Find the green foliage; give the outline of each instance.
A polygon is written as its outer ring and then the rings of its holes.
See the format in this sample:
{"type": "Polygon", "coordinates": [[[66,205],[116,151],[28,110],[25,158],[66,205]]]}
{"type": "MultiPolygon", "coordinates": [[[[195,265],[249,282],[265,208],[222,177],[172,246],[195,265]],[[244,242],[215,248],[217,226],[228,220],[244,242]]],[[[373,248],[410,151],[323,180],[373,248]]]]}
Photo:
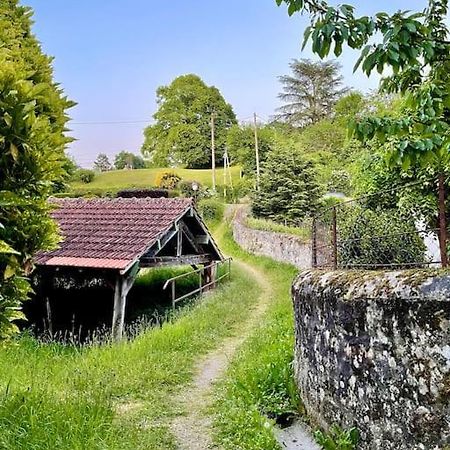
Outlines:
{"type": "Polygon", "coordinates": [[[94,163],[94,169],[97,171],[101,172],[105,172],[111,170],[112,170],[112,166],[107,155],[103,153],[99,153],[94,163]]]}
{"type": "MultiPolygon", "coordinates": [[[[255,138],[254,127],[247,125],[233,125],[230,129],[227,136],[227,149],[232,164],[238,164],[242,167],[244,174],[254,176],[256,169],[255,138]]],[[[269,126],[258,127],[258,149],[260,164],[266,160],[268,152],[274,147],[274,130],[269,126]]]]}
{"type": "Polygon", "coordinates": [[[251,217],[247,217],[245,224],[250,228],[258,230],[265,231],[280,233],[284,233],[301,237],[305,241],[310,238],[310,232],[311,228],[310,226],[296,227],[285,226],[285,225],[268,220],[259,218],[251,217]]]}
{"type": "Polygon", "coordinates": [[[345,170],[333,170],[328,181],[327,186],[327,190],[331,192],[341,192],[347,194],[349,194],[351,190],[351,181],[349,172],[345,170]]]}
{"type": "Polygon", "coordinates": [[[359,433],[356,428],[352,428],[348,430],[343,430],[336,425],[331,428],[329,433],[325,434],[321,431],[316,431],[314,435],[317,442],[322,446],[324,450],[355,450],[359,441],[359,433]]]}
{"type": "Polygon", "coordinates": [[[31,32],[31,9],[19,6],[16,0],[0,1],[0,94],[0,248],[0,341],[15,332],[16,328],[10,321],[21,317],[20,306],[30,291],[28,281],[23,277],[29,274],[32,268],[32,258],[38,250],[53,248],[57,240],[56,226],[49,216],[49,206],[46,201],[48,195],[60,190],[67,178],[65,168],[69,162],[65,154],[65,146],[70,140],[64,133],[68,118],[64,111],[74,104],[65,98],[61,89],[53,80],[51,59],[42,53],[39,43],[31,32]]]}
{"type": "Polygon", "coordinates": [[[163,171],[163,172],[158,173],[156,176],[155,183],[157,187],[164,189],[173,190],[171,189],[176,189],[178,185],[181,180],[181,178],[174,172],[163,171]]]}
{"type": "Polygon", "coordinates": [[[373,210],[357,206],[338,209],[338,227],[339,231],[338,248],[338,262],[341,267],[363,266],[367,268],[374,268],[388,266],[392,264],[403,265],[426,263],[426,248],[422,237],[416,230],[414,220],[411,216],[403,216],[396,210],[373,210]]]}
{"type": "Polygon", "coordinates": [[[279,97],[285,104],[278,109],[278,119],[286,122],[292,125],[302,127],[306,125],[316,123],[323,119],[331,117],[335,103],[341,97],[348,91],[348,88],[341,88],[343,78],[339,73],[341,66],[334,61],[320,62],[313,62],[307,59],[298,60],[294,59],[290,65],[292,75],[287,75],[278,77],[283,86],[283,92],[279,94],[279,97]]]}
{"type": "Polygon", "coordinates": [[[193,180],[183,180],[178,183],[178,188],[183,196],[186,197],[193,197],[200,198],[202,197],[204,193],[204,189],[202,185],[202,184],[197,181],[193,180]],[[193,188],[194,184],[197,188],[195,191],[193,188]]]}
{"type": "Polygon", "coordinates": [[[126,169],[141,169],[145,167],[145,163],[142,157],[130,152],[122,151],[115,156],[114,165],[115,169],[119,170],[126,169]]]}
{"type": "Polygon", "coordinates": [[[255,192],[252,204],[252,210],[255,216],[266,218],[282,223],[284,222],[290,225],[300,224],[305,217],[314,213],[320,197],[320,189],[316,179],[316,173],[312,163],[304,158],[299,152],[286,148],[271,152],[268,156],[267,160],[263,167],[260,183],[260,190],[255,192]]]}
{"type": "Polygon", "coordinates": [[[210,198],[212,199],[203,199],[198,202],[197,207],[200,214],[205,221],[210,222],[218,222],[223,219],[224,211],[224,204],[218,200],[210,198]]]}
{"type": "Polygon", "coordinates": [[[305,31],[305,43],[311,38],[313,52],[324,58],[333,50],[335,55],[340,56],[344,42],[351,48],[361,50],[360,56],[355,65],[355,71],[359,66],[369,76],[375,69],[382,75],[387,68],[393,73],[382,80],[381,89],[387,93],[401,93],[406,100],[399,117],[384,117],[368,116],[355,124],[354,131],[357,138],[364,141],[375,137],[390,147],[387,153],[391,164],[401,164],[405,170],[417,162],[423,165],[432,164],[439,166],[448,162],[450,139],[450,61],[448,57],[450,50],[449,32],[447,22],[448,0],[429,0],[427,9],[419,12],[398,11],[391,15],[382,11],[372,16],[356,16],[354,7],[350,5],[331,6],[324,0],[276,0],[278,4],[287,3],[289,15],[298,12],[308,12],[311,17],[311,25],[305,31]]]}
{"type": "Polygon", "coordinates": [[[219,90],[213,86],[207,86],[197,75],[189,74],[177,77],[169,86],[162,86],[157,89],[157,96],[158,110],[153,116],[156,123],[146,128],[144,132],[145,140],[142,151],[154,165],[163,166],[175,165],[190,168],[205,168],[211,166],[211,116],[214,114],[216,147],[216,163],[220,162],[224,153],[227,131],[237,120],[230,104],[226,103],[219,90]]]}
{"type": "Polygon", "coordinates": [[[83,183],[87,184],[91,183],[94,179],[95,177],[95,173],[93,170],[87,169],[78,169],[73,176],[74,181],[80,181],[83,183]]]}

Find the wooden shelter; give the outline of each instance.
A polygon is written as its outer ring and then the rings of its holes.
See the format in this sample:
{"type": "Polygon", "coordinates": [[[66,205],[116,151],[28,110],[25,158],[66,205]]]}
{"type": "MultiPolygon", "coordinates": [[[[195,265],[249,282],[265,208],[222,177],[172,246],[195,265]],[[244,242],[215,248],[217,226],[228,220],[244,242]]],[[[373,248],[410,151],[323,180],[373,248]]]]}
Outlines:
{"type": "Polygon", "coordinates": [[[213,274],[207,272],[212,269],[211,262],[223,260],[223,256],[198,213],[191,199],[145,198],[85,199],[52,199],[55,208],[52,214],[59,226],[62,237],[62,241],[56,250],[38,253],[34,263],[43,274],[43,278],[47,284],[57,277],[68,277],[82,283],[89,283],[89,279],[101,278],[114,289],[114,303],[112,324],[113,334],[116,338],[121,338],[123,331],[127,295],[133,284],[139,269],[168,265],[206,265],[205,282],[210,281],[213,274]]]}

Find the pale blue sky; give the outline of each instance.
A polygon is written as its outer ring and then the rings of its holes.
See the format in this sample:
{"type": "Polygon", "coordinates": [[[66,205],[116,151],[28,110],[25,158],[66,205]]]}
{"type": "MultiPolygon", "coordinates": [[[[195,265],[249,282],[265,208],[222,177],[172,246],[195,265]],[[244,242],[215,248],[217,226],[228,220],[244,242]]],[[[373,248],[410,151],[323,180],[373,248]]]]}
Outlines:
{"type": "MultiPolygon", "coordinates": [[[[112,155],[121,150],[138,152],[143,141],[142,133],[145,123],[118,124],[80,124],[84,122],[150,121],[155,109],[155,90],[160,85],[169,83],[176,76],[187,73],[196,73],[208,83],[218,87],[228,102],[233,105],[238,118],[247,119],[255,110],[262,118],[269,118],[279,104],[277,97],[279,90],[278,76],[288,72],[288,63],[292,58],[311,57],[309,50],[301,54],[300,43],[307,19],[298,15],[289,19],[285,7],[276,7],[275,0],[231,0],[215,2],[208,0],[23,0],[24,4],[32,6],[35,12],[35,32],[47,53],[54,56],[55,78],[61,83],[69,97],[79,105],[71,110],[73,136],[78,138],[69,151],[82,166],[89,166],[100,151],[112,155]]],[[[422,9],[427,4],[425,0],[402,0],[396,1],[378,0],[353,2],[362,13],[372,13],[379,10],[422,9]]],[[[355,55],[352,51],[345,51],[341,59],[346,84],[365,92],[377,86],[377,79],[368,80],[362,73],[352,74],[355,55]]]]}

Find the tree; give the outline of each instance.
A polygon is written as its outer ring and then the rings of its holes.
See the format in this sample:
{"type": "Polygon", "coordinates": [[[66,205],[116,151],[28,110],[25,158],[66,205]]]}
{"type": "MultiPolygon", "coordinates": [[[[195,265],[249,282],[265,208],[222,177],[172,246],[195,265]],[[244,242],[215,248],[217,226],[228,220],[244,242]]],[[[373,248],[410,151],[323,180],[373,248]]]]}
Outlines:
{"type": "Polygon", "coordinates": [[[115,156],[114,165],[115,169],[119,170],[126,169],[138,169],[145,168],[145,163],[142,157],[130,152],[122,151],[115,156]]]}
{"type": "Polygon", "coordinates": [[[56,225],[50,217],[47,197],[62,185],[66,177],[64,167],[68,162],[65,152],[65,146],[70,140],[65,134],[66,124],[68,120],[65,110],[73,105],[63,94],[62,89],[53,80],[51,58],[43,54],[39,43],[31,32],[31,8],[19,6],[18,0],[5,0],[0,3],[0,102],[0,317],[0,340],[17,331],[13,321],[21,316],[20,307],[22,302],[27,299],[30,289],[27,277],[33,268],[32,260],[37,251],[53,248],[57,241],[56,225]]]}
{"type": "Polygon", "coordinates": [[[382,119],[370,115],[357,121],[354,128],[355,135],[363,141],[375,137],[390,144],[388,155],[392,164],[401,163],[405,169],[416,161],[425,164],[445,165],[448,159],[450,143],[450,49],[449,32],[446,22],[448,10],[448,0],[429,0],[427,9],[421,12],[399,11],[391,15],[382,11],[372,16],[356,16],[354,7],[350,5],[331,6],[324,0],[276,0],[277,4],[287,3],[290,16],[296,12],[307,13],[311,16],[311,24],[305,31],[304,46],[311,38],[313,52],[323,58],[330,54],[333,46],[335,56],[340,56],[344,42],[351,48],[361,50],[360,56],[355,65],[355,71],[359,66],[369,76],[375,68],[382,75],[388,68],[392,73],[382,79],[381,90],[389,94],[400,93],[407,99],[399,116],[382,119]]]}
{"type": "Polygon", "coordinates": [[[312,163],[303,157],[300,152],[287,148],[277,149],[270,152],[264,165],[260,181],[260,190],[255,193],[252,204],[252,211],[256,216],[270,219],[281,223],[285,222],[294,225],[299,225],[305,216],[313,214],[318,205],[320,194],[320,189],[316,179],[316,174],[312,163]]]}
{"type": "MultiPolygon", "coordinates": [[[[253,126],[247,125],[233,125],[228,132],[226,143],[229,156],[232,164],[240,164],[245,173],[253,174],[256,169],[255,136],[253,126]]],[[[268,152],[273,148],[275,131],[267,126],[258,128],[258,143],[260,164],[266,160],[268,152]]]]}
{"type": "Polygon", "coordinates": [[[334,61],[320,62],[313,62],[308,59],[297,60],[295,59],[289,64],[293,74],[278,77],[283,86],[283,92],[279,93],[279,97],[285,104],[279,108],[277,118],[293,125],[302,127],[309,124],[313,124],[325,118],[329,118],[332,114],[334,106],[338,99],[344,95],[348,90],[348,88],[341,88],[343,78],[339,73],[340,69],[340,65],[334,61]]]}
{"type": "Polygon", "coordinates": [[[96,170],[102,172],[108,171],[112,169],[112,166],[107,155],[103,153],[99,153],[94,163],[94,170],[96,170]]]}
{"type": "Polygon", "coordinates": [[[223,157],[227,131],[237,121],[231,105],[226,102],[218,89],[213,86],[207,86],[197,75],[190,74],[177,77],[169,86],[162,86],[157,89],[157,96],[158,110],[154,115],[155,123],[144,130],[145,140],[141,151],[151,160],[152,164],[159,166],[184,166],[190,168],[205,168],[211,166],[211,117],[214,116],[216,162],[219,163],[223,157]]]}

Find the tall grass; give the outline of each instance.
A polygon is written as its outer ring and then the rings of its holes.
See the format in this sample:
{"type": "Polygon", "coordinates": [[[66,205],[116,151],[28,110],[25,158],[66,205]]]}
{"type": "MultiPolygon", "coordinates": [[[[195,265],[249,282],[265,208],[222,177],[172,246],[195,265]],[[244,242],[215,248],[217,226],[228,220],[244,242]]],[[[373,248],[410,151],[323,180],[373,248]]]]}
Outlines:
{"type": "Polygon", "coordinates": [[[132,341],[82,347],[66,346],[54,343],[44,344],[27,335],[20,337],[14,344],[0,349],[0,449],[17,450],[96,449],[171,449],[176,447],[164,419],[177,413],[177,406],[171,403],[172,396],[191,380],[196,362],[200,356],[216,346],[225,337],[233,334],[248,317],[258,290],[253,280],[235,269],[232,281],[220,287],[197,304],[192,304],[179,310],[170,320],[140,334],[132,341]]]}

